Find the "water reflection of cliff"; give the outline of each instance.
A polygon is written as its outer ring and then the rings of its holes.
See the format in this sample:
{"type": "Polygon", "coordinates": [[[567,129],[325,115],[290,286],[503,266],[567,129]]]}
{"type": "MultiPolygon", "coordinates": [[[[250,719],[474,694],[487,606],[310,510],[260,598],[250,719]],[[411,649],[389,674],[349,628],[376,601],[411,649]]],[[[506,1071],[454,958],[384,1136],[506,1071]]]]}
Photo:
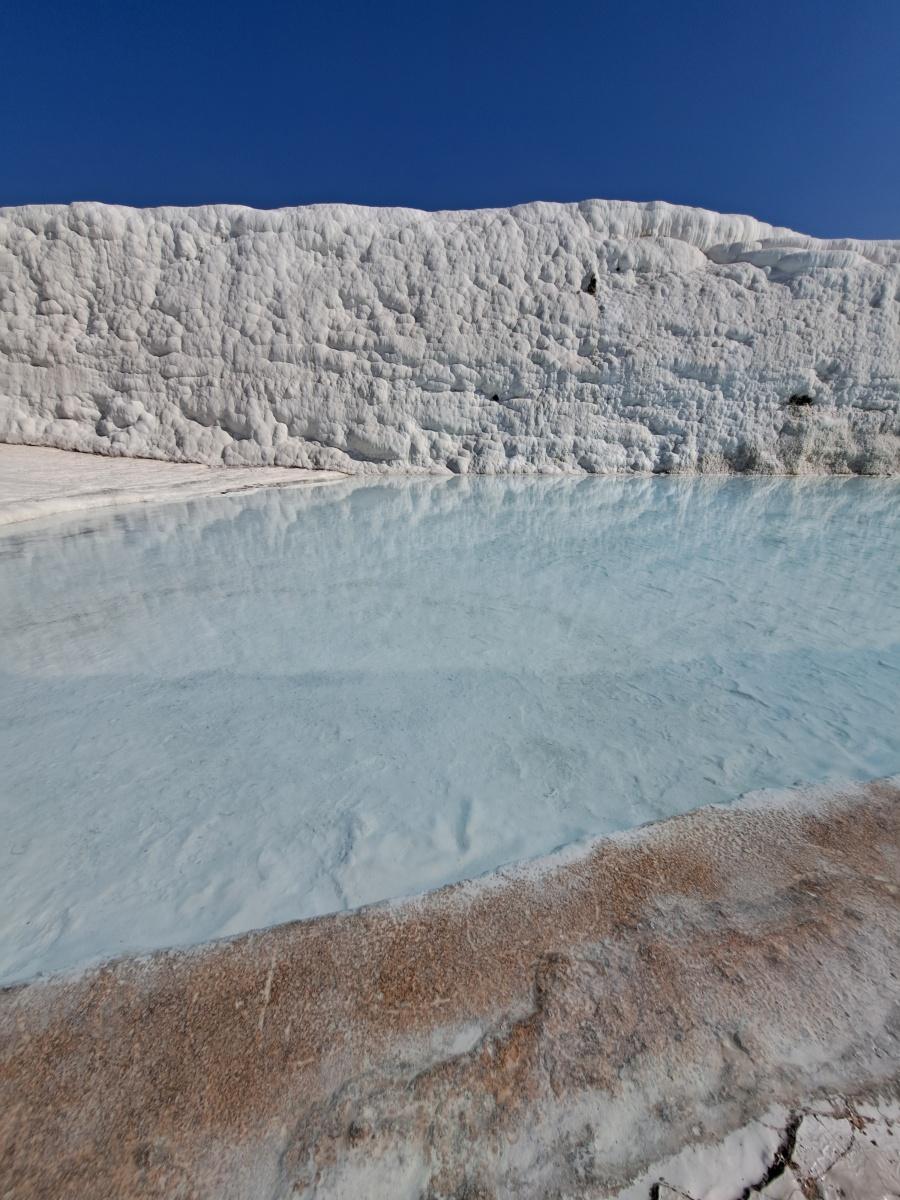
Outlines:
{"type": "Polygon", "coordinates": [[[897,601],[900,491],[894,482],[861,480],[487,479],[361,483],[196,502],[24,532],[0,541],[2,721],[0,751],[11,833],[22,853],[0,890],[26,887],[38,933],[13,956],[22,969],[80,961],[112,926],[121,950],[191,940],[442,883],[566,842],[770,784],[890,773],[900,766],[895,723],[900,694],[897,601]],[[84,892],[77,922],[54,915],[62,886],[75,900],[84,892]]]}
{"type": "MultiPolygon", "coordinates": [[[[54,622],[63,641],[102,638],[104,659],[146,660],[162,670],[174,635],[165,622],[179,618],[237,627],[242,609],[268,595],[267,620],[305,639],[307,653],[314,650],[298,621],[302,597],[328,592],[335,607],[383,624],[386,606],[408,587],[451,614],[463,597],[498,603],[484,618],[485,625],[544,603],[575,623],[590,598],[612,610],[607,597],[646,590],[658,634],[691,616],[677,601],[694,590],[689,580],[725,587],[731,600],[752,611],[764,602],[770,572],[782,574],[781,587],[797,584],[799,609],[776,631],[758,630],[761,637],[833,640],[836,606],[858,617],[878,609],[891,590],[872,573],[878,563],[891,575],[900,492],[891,480],[611,479],[453,479],[336,485],[327,489],[276,491],[98,517],[17,534],[0,540],[5,628],[16,631],[14,654],[25,653],[28,668],[52,667],[54,622]],[[69,602],[102,579],[104,589],[75,614],[69,602]],[[30,651],[24,649],[31,628],[39,638],[30,651]],[[669,603],[649,600],[673,590],[669,603]],[[374,601],[367,612],[360,590],[374,601]],[[379,582],[387,592],[375,603],[379,582]],[[294,604],[274,601],[292,595],[294,604]]],[[[229,645],[204,644],[207,665],[258,664],[267,647],[267,629],[234,630],[229,645]]],[[[353,642],[345,638],[321,647],[324,668],[356,662],[353,642]]],[[[705,627],[725,634],[736,612],[710,603],[702,614],[705,627]]],[[[623,635],[634,621],[630,612],[607,611],[604,616],[623,635]]],[[[465,640],[445,646],[452,661],[465,660],[470,645],[465,640]]],[[[180,674],[187,666],[183,645],[168,665],[180,674]]],[[[853,641],[859,628],[848,620],[841,639],[853,641]]],[[[284,669],[283,646],[267,667],[284,669]]]]}

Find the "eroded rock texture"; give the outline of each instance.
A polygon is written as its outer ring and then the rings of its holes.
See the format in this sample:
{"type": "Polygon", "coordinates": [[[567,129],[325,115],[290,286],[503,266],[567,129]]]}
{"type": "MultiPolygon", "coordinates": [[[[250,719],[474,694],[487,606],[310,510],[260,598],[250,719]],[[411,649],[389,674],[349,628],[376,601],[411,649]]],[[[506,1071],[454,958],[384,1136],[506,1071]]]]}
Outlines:
{"type": "Polygon", "coordinates": [[[861,1111],[850,1100],[894,1094],[897,1080],[900,919],[900,780],[826,793],[783,796],[726,809],[708,808],[521,869],[410,901],[273,929],[203,949],[124,961],[87,974],[13,988],[2,995],[2,1194],[25,1197],[331,1197],[450,1198],[650,1196],[701,1177],[677,1156],[709,1151],[725,1164],[709,1197],[824,1177],[800,1152],[814,1133],[796,1139],[805,1116],[847,1120],[861,1111]],[[757,1129],[751,1154],[744,1130],[757,1129]]]}
{"type": "Polygon", "coordinates": [[[436,213],[333,205],[265,212],[226,206],[137,210],[93,204],[0,209],[0,439],[93,452],[233,464],[468,472],[587,471],[896,471],[900,458],[900,242],[819,241],[746,218],[666,205],[588,201],[577,205],[531,204],[508,210],[436,213]]]}

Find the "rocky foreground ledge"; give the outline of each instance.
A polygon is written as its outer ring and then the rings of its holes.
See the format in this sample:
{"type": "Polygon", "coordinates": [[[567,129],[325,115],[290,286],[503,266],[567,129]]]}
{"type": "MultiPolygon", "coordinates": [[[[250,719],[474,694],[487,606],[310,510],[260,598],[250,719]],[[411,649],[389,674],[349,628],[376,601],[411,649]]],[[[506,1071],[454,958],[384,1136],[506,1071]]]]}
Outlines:
{"type": "Polygon", "coordinates": [[[0,1194],[6,1197],[338,1198],[653,1197],[880,1197],[900,1194],[900,1092],[900,778],[842,789],[752,797],[733,808],[709,808],[415,900],[272,929],[190,952],[168,953],[8,990],[0,996],[2,1055],[0,1194]]]}

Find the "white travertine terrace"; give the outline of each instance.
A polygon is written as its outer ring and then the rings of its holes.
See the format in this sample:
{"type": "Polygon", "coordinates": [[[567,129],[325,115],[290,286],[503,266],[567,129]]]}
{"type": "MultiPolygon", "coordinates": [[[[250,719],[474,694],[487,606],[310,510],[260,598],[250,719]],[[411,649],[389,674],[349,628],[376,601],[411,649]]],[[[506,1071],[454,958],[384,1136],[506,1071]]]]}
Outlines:
{"type": "Polygon", "coordinates": [[[334,472],[255,468],[214,468],[202,465],[125,458],[109,459],[30,446],[0,445],[0,530],[29,521],[53,518],[87,510],[117,508],[134,504],[159,504],[261,489],[318,485],[341,480],[344,476],[334,472]]]}
{"type": "Polygon", "coordinates": [[[657,203],[587,201],[568,205],[537,203],[506,210],[437,213],[331,205],[270,211],[224,206],[135,210],[92,203],[0,209],[0,440],[100,453],[216,464],[470,472],[789,471],[894,472],[900,461],[900,242],[820,241],[750,219],[657,203]]]}

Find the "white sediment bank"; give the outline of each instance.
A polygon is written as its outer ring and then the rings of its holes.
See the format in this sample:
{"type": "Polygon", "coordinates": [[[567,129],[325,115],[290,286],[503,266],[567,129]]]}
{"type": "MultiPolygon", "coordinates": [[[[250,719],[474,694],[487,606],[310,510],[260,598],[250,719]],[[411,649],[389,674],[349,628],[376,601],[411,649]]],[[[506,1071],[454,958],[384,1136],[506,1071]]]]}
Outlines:
{"type": "Polygon", "coordinates": [[[146,503],[158,503],[278,487],[286,487],[333,482],[344,477],[338,473],[287,468],[230,468],[123,458],[111,459],[28,446],[0,445],[0,527],[81,511],[146,503]]]}
{"type": "Polygon", "coordinates": [[[900,242],[820,241],[751,219],[656,203],[586,201],[578,205],[530,204],[507,210],[437,213],[331,205],[268,212],[225,206],[136,210],[92,203],[0,209],[0,440],[102,453],[217,464],[466,472],[807,471],[890,473],[900,464],[900,242]]]}

